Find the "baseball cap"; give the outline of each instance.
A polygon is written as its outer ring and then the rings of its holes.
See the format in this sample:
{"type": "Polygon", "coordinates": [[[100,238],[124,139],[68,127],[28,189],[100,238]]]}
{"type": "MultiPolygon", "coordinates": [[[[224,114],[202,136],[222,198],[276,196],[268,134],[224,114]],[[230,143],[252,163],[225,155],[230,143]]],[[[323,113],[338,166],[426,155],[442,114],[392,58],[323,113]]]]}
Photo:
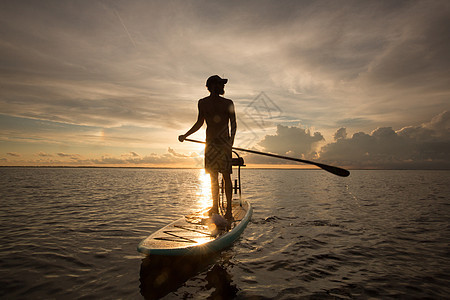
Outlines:
{"type": "Polygon", "coordinates": [[[223,79],[219,76],[217,75],[213,75],[208,78],[206,84],[207,87],[212,86],[210,85],[218,83],[222,84],[226,84],[228,81],[228,79],[223,79]]]}

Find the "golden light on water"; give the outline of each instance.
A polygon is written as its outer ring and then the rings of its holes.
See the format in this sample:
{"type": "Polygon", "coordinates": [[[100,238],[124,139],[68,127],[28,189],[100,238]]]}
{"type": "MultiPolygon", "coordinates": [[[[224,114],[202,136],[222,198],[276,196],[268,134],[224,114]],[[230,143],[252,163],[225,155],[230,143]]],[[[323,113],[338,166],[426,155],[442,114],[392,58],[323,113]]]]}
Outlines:
{"type": "Polygon", "coordinates": [[[206,173],[204,169],[200,169],[199,172],[199,181],[200,183],[199,188],[197,193],[198,203],[201,209],[205,209],[212,206],[211,186],[210,175],[206,173]]]}

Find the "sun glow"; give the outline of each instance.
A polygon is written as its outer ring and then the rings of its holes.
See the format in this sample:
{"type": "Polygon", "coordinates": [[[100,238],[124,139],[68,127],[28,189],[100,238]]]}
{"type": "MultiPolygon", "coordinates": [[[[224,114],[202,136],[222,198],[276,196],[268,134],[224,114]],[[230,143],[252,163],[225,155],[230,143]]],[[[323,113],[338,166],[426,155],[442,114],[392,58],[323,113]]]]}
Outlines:
{"type": "Polygon", "coordinates": [[[204,169],[200,169],[199,172],[199,181],[200,183],[199,188],[197,193],[198,203],[201,209],[205,209],[211,206],[212,206],[211,186],[210,175],[204,171],[206,170],[204,169]]]}

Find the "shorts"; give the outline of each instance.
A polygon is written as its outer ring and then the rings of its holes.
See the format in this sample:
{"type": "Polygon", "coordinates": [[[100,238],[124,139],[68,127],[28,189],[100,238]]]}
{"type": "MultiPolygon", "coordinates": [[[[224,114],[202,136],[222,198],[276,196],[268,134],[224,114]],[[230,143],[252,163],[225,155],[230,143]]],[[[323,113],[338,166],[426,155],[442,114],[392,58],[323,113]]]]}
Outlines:
{"type": "Polygon", "coordinates": [[[231,148],[224,144],[207,143],[205,149],[205,170],[208,174],[212,171],[223,173],[232,173],[232,155],[231,148]]]}

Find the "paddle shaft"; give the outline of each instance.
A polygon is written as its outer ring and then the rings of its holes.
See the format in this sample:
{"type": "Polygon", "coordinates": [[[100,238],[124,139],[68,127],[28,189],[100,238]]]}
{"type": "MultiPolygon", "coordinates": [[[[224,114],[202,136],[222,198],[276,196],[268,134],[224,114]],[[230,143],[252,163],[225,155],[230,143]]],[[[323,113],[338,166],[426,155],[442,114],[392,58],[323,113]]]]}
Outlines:
{"type": "MultiPolygon", "coordinates": [[[[268,153],[252,150],[235,147],[232,147],[233,150],[241,151],[255,154],[278,158],[288,160],[314,165],[324,170],[339,176],[346,177],[350,175],[350,171],[337,167],[328,165],[315,162],[301,159],[295,158],[279,155],[268,153]]],[[[206,142],[190,139],[187,138],[184,140],[197,143],[206,144],[206,142]]]]}

